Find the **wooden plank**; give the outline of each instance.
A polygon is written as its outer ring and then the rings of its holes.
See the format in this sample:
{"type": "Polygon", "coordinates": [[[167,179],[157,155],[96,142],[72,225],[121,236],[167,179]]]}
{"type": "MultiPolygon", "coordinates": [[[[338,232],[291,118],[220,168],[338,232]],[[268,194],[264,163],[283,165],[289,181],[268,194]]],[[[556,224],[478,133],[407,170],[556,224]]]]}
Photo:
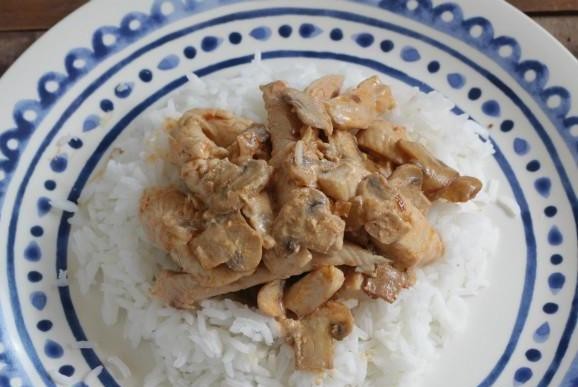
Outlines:
{"type": "Polygon", "coordinates": [[[43,31],[22,31],[18,32],[0,32],[0,76],[4,73],[11,64],[36,40],[43,34],[43,31]]]}
{"type": "Polygon", "coordinates": [[[524,12],[531,13],[546,13],[569,12],[574,12],[578,11],[578,0],[508,0],[511,4],[517,7],[524,12]]]}
{"type": "Polygon", "coordinates": [[[556,38],[576,57],[578,57],[578,15],[550,15],[546,16],[536,16],[532,18],[548,31],[556,38]]]}
{"type": "Polygon", "coordinates": [[[85,0],[0,0],[0,31],[44,30],[50,28],[60,20],[86,2],[85,0]]]}

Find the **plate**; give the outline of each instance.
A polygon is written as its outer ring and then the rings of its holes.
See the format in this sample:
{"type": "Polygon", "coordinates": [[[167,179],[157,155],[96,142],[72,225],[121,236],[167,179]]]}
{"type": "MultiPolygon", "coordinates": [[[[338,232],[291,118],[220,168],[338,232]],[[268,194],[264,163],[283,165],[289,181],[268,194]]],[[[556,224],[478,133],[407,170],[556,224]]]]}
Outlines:
{"type": "MultiPolygon", "coordinates": [[[[492,214],[503,233],[499,253],[489,265],[490,287],[473,301],[468,330],[451,343],[428,375],[428,385],[461,386],[576,385],[578,378],[576,321],[578,314],[577,263],[578,107],[576,101],[578,86],[574,81],[578,65],[567,51],[536,24],[503,1],[360,0],[200,1],[187,0],[129,1],[92,1],[54,27],[16,62],[0,81],[0,323],[0,386],[53,386],[52,371],[76,377],[104,364],[101,349],[70,347],[76,341],[95,341],[106,351],[125,354],[138,369],[139,356],[122,345],[121,332],[101,325],[98,307],[80,299],[74,286],[57,286],[57,273],[68,268],[69,214],[52,207],[54,201],[77,200],[99,161],[109,153],[122,130],[151,105],[185,85],[191,71],[201,77],[232,71],[250,62],[259,51],[264,61],[290,61],[294,58],[321,62],[342,61],[380,73],[383,77],[428,91],[436,89],[490,131],[497,152],[488,171],[517,202],[522,214],[511,217],[501,212],[492,214]]],[[[93,385],[113,386],[120,384],[106,366],[93,385]]]]}

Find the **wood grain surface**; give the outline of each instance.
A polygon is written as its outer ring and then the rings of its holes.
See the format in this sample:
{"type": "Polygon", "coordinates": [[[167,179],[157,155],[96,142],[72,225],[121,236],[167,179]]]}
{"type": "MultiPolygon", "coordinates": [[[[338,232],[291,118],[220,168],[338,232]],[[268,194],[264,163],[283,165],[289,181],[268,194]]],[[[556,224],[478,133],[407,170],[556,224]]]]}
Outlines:
{"type": "MultiPolygon", "coordinates": [[[[26,49],[48,29],[68,14],[86,2],[86,0],[0,0],[0,75],[2,75],[6,70],[18,57],[26,49]]],[[[507,0],[512,4],[527,13],[566,46],[574,55],[578,57],[578,0],[507,0]]],[[[484,0],[470,0],[474,1],[486,1],[484,0]]]]}

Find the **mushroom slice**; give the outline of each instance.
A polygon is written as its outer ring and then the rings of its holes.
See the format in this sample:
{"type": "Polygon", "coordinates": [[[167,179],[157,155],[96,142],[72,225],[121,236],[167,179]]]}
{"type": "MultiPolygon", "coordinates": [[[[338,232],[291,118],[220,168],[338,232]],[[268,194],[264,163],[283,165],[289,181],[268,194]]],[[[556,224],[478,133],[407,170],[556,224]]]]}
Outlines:
{"type": "Polygon", "coordinates": [[[257,295],[257,302],[259,310],[266,315],[277,318],[285,315],[285,309],[283,301],[283,292],[285,281],[283,280],[277,279],[262,286],[257,295]]]}
{"type": "Polygon", "coordinates": [[[476,178],[468,176],[460,176],[453,181],[450,185],[442,189],[438,194],[439,197],[452,202],[466,202],[475,197],[482,187],[482,184],[480,180],[476,178]]]}
{"type": "Polygon", "coordinates": [[[314,81],[305,89],[305,93],[322,101],[330,99],[335,97],[339,95],[342,85],[343,85],[344,77],[341,75],[330,74],[322,77],[314,81]]]}
{"type": "Polygon", "coordinates": [[[359,146],[363,149],[392,161],[395,163],[400,164],[404,162],[404,155],[396,145],[399,140],[403,139],[407,139],[405,128],[400,126],[396,126],[385,120],[380,119],[372,122],[367,129],[359,132],[357,136],[359,146]]]}
{"type": "Polygon", "coordinates": [[[327,266],[315,270],[309,273],[294,284],[289,289],[285,294],[284,301],[286,308],[292,311],[300,318],[310,314],[331,298],[343,284],[344,278],[343,272],[334,266],[327,266]]]}
{"type": "Polygon", "coordinates": [[[306,126],[323,130],[329,137],[333,131],[331,119],[320,101],[304,92],[290,88],[286,88],[282,93],[284,100],[292,106],[295,112],[303,124],[306,126]]]}
{"type": "Polygon", "coordinates": [[[295,360],[296,368],[300,370],[311,371],[320,371],[333,368],[334,340],[342,340],[350,334],[353,328],[353,317],[349,309],[344,305],[338,302],[330,301],[325,305],[309,316],[301,321],[287,319],[281,322],[289,339],[292,343],[295,353],[295,360]]]}
{"type": "Polygon", "coordinates": [[[233,283],[243,277],[250,275],[255,270],[244,272],[231,270],[224,264],[209,270],[204,269],[196,258],[194,252],[189,248],[178,251],[171,252],[172,259],[181,267],[183,271],[191,275],[191,276],[199,286],[211,288],[220,287],[233,283]]]}
{"type": "Polygon", "coordinates": [[[273,169],[265,160],[250,160],[240,166],[235,165],[226,159],[212,159],[210,160],[197,160],[184,164],[180,173],[188,188],[214,213],[220,214],[238,210],[242,207],[244,198],[250,197],[263,190],[272,175],[273,169]]]}
{"type": "Polygon", "coordinates": [[[242,213],[249,223],[262,239],[263,243],[263,248],[268,249],[272,248],[275,244],[275,241],[271,235],[271,229],[274,217],[271,200],[267,192],[263,191],[257,195],[245,198],[245,204],[242,209],[242,213]]]}
{"type": "Polygon", "coordinates": [[[261,261],[262,253],[262,246],[261,239],[256,231],[248,225],[245,219],[238,213],[234,213],[216,222],[212,223],[198,236],[191,241],[189,247],[204,269],[210,270],[222,264],[226,264],[229,269],[236,272],[244,272],[253,271],[261,261]]]}
{"type": "Polygon", "coordinates": [[[347,201],[355,196],[358,185],[365,176],[369,175],[369,172],[357,163],[347,160],[343,160],[333,168],[326,171],[321,172],[318,177],[318,183],[323,192],[333,199],[343,201],[347,201]]]}
{"type": "Polygon", "coordinates": [[[198,114],[193,111],[188,111],[179,119],[177,123],[171,122],[167,127],[170,149],[169,158],[174,164],[181,165],[192,160],[198,159],[221,158],[227,156],[228,152],[227,150],[219,146],[204,133],[203,128],[203,120],[198,114]]]}
{"type": "Polygon", "coordinates": [[[217,146],[225,148],[231,145],[238,135],[248,129],[253,123],[251,120],[241,117],[236,116],[226,110],[218,109],[192,109],[184,114],[197,115],[197,120],[205,133],[217,146]]]}
{"type": "Polygon", "coordinates": [[[266,250],[263,255],[263,261],[266,268],[273,273],[281,275],[294,271],[298,268],[304,267],[311,262],[313,256],[309,250],[298,245],[292,239],[284,242],[284,246],[280,246],[279,241],[274,248],[269,250],[266,250]]]}
{"type": "Polygon", "coordinates": [[[312,262],[315,267],[330,265],[356,267],[356,269],[365,272],[373,272],[376,265],[388,263],[390,261],[382,256],[373,253],[359,246],[349,242],[345,242],[342,249],[336,251],[326,255],[316,254],[312,262]]]}
{"type": "Polygon", "coordinates": [[[279,152],[283,151],[287,145],[295,141],[300,129],[302,125],[296,114],[292,111],[292,107],[283,99],[283,93],[287,86],[286,82],[276,81],[260,87],[267,112],[267,128],[271,136],[273,148],[273,157],[279,152]]]}
{"type": "Polygon", "coordinates": [[[302,248],[306,248],[316,252],[327,253],[333,250],[338,250],[342,247],[345,222],[331,212],[329,199],[320,191],[312,188],[302,188],[293,190],[290,198],[282,207],[273,224],[272,233],[280,249],[279,255],[290,254],[302,248]]]}
{"type": "Polygon", "coordinates": [[[174,187],[168,187],[164,188],[150,188],[145,190],[140,199],[139,213],[142,224],[150,240],[163,250],[169,252],[185,246],[198,231],[201,226],[199,222],[199,214],[193,199],[174,187]]]}
{"type": "Polygon", "coordinates": [[[406,160],[415,164],[421,168],[424,174],[423,187],[423,191],[429,199],[435,198],[437,192],[449,186],[459,175],[459,173],[431,155],[427,149],[419,143],[405,140],[399,140],[397,145],[404,154],[406,160]]]}
{"type": "Polygon", "coordinates": [[[396,168],[388,180],[389,184],[396,189],[410,202],[424,214],[427,214],[431,206],[430,200],[424,195],[422,190],[423,180],[423,172],[418,166],[411,164],[405,164],[396,168]]]}
{"type": "Polygon", "coordinates": [[[408,288],[414,284],[415,280],[414,276],[406,271],[401,271],[388,264],[383,264],[377,266],[375,271],[372,276],[367,276],[362,286],[364,292],[372,298],[381,298],[390,303],[395,302],[401,290],[408,288]]]}

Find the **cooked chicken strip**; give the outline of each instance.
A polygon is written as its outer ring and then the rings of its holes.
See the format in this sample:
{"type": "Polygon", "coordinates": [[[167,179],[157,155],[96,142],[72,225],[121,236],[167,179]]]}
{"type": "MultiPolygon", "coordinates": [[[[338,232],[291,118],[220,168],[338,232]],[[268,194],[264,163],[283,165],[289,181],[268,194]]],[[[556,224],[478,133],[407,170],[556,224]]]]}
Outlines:
{"type": "Polygon", "coordinates": [[[150,188],[144,191],[140,199],[139,215],[143,226],[150,240],[166,252],[170,252],[186,245],[196,233],[200,232],[202,225],[200,221],[200,213],[192,198],[183,193],[175,187],[168,187],[164,188],[150,188]]]}
{"type": "Polygon", "coordinates": [[[370,273],[374,270],[376,265],[389,263],[390,261],[386,258],[380,255],[377,255],[355,244],[346,241],[343,245],[343,248],[339,250],[326,255],[320,254],[315,254],[312,263],[315,266],[326,266],[330,265],[337,266],[343,266],[356,267],[356,270],[370,273]]]}
{"type": "Polygon", "coordinates": [[[272,233],[280,250],[278,251],[279,255],[285,255],[293,252],[286,249],[292,244],[296,247],[292,250],[297,251],[301,248],[306,248],[316,252],[325,253],[340,249],[343,243],[343,236],[345,224],[342,219],[331,213],[329,200],[321,191],[310,188],[301,188],[293,191],[290,199],[282,207],[273,224],[272,233]]]}
{"type": "Polygon", "coordinates": [[[363,289],[364,284],[366,280],[366,276],[362,273],[357,271],[353,268],[347,268],[344,272],[345,277],[344,282],[342,286],[335,295],[334,298],[338,300],[351,300],[349,299],[363,300],[368,299],[367,293],[363,289]]]}
{"type": "Polygon", "coordinates": [[[255,231],[259,234],[263,242],[263,248],[268,249],[272,248],[275,244],[275,241],[271,235],[271,229],[274,217],[271,200],[269,194],[266,192],[262,192],[257,195],[245,198],[245,203],[242,209],[242,213],[246,218],[255,231]]]}
{"type": "Polygon", "coordinates": [[[408,200],[424,214],[427,214],[431,206],[431,202],[429,200],[424,194],[422,190],[423,180],[423,172],[418,166],[411,164],[404,164],[397,167],[388,180],[389,184],[400,192],[404,198],[408,200]]]}
{"type": "Polygon", "coordinates": [[[371,77],[362,82],[355,88],[345,93],[326,102],[326,108],[334,123],[337,128],[345,130],[352,129],[366,129],[378,116],[393,108],[395,104],[389,87],[381,83],[377,77],[371,77]]]}
{"type": "Polygon", "coordinates": [[[326,266],[310,272],[290,287],[284,297],[284,303],[287,309],[292,311],[300,318],[312,313],[332,297],[342,285],[344,280],[343,272],[334,266],[326,266]]]}
{"type": "Polygon", "coordinates": [[[228,151],[214,143],[203,131],[203,125],[205,122],[198,114],[192,111],[188,111],[176,122],[170,122],[167,126],[170,147],[169,158],[174,164],[181,165],[192,160],[198,159],[221,158],[227,156],[228,151]]]}
{"type": "Polygon", "coordinates": [[[329,137],[333,131],[333,126],[331,120],[322,103],[316,98],[310,96],[304,92],[291,88],[286,88],[282,93],[284,100],[292,106],[295,112],[303,124],[306,126],[323,130],[329,137]]]}
{"type": "Polygon", "coordinates": [[[341,75],[330,74],[322,77],[314,81],[305,89],[305,93],[320,100],[320,101],[324,101],[335,97],[339,95],[342,85],[343,85],[344,77],[341,75]]]}
{"type": "Polygon", "coordinates": [[[354,197],[356,193],[357,187],[363,178],[370,174],[368,171],[357,163],[347,160],[343,160],[331,169],[320,173],[318,179],[318,183],[323,192],[333,199],[343,201],[347,201],[354,197]]]}
{"type": "Polygon", "coordinates": [[[283,99],[283,93],[287,86],[285,82],[280,81],[276,81],[260,87],[268,116],[267,123],[267,128],[271,136],[273,148],[273,158],[277,152],[283,151],[287,145],[295,141],[302,125],[297,116],[292,110],[292,107],[283,99]]]}
{"type": "Polygon", "coordinates": [[[285,316],[285,309],[283,299],[285,280],[274,280],[262,286],[258,293],[257,300],[258,307],[261,312],[268,316],[277,318],[285,316]]]}
{"type": "Polygon", "coordinates": [[[265,251],[263,257],[264,265],[273,273],[281,275],[293,271],[297,268],[305,267],[312,261],[313,256],[309,250],[299,245],[293,240],[288,240],[286,246],[280,246],[276,244],[275,248],[265,251]]]}
{"type": "Polygon", "coordinates": [[[249,128],[254,123],[250,120],[242,117],[238,117],[227,111],[220,109],[191,109],[186,114],[194,115],[198,116],[197,120],[205,133],[214,143],[220,147],[225,148],[231,145],[237,136],[249,128]]]}
{"type": "Polygon", "coordinates": [[[229,153],[229,160],[238,165],[243,164],[252,159],[260,159],[269,160],[271,152],[270,137],[264,126],[258,125],[254,125],[249,128],[237,136],[231,145],[227,149],[229,153]]]}
{"type": "Polygon", "coordinates": [[[404,155],[397,146],[397,142],[402,139],[407,139],[405,128],[400,126],[396,126],[385,120],[379,119],[372,122],[367,129],[359,132],[357,136],[358,142],[361,148],[399,164],[403,163],[404,159],[404,155]]]}
{"type": "Polygon", "coordinates": [[[311,371],[320,371],[333,368],[334,339],[341,340],[348,336],[353,329],[353,317],[349,309],[344,305],[338,302],[331,301],[306,318],[300,321],[287,319],[281,322],[288,336],[289,336],[295,351],[295,364],[297,369],[311,371]]]}
{"type": "Polygon", "coordinates": [[[263,160],[250,160],[240,166],[235,165],[226,159],[212,159],[208,160],[194,160],[182,166],[181,175],[188,188],[212,211],[218,214],[239,210],[243,205],[243,200],[260,192],[267,184],[274,169],[263,160]]]}
{"type": "Polygon", "coordinates": [[[408,288],[414,284],[415,280],[413,275],[405,271],[401,271],[388,264],[381,265],[378,265],[374,275],[366,278],[363,285],[363,289],[371,298],[381,298],[390,303],[395,302],[401,290],[408,288]]]}
{"type": "Polygon", "coordinates": [[[209,224],[207,228],[199,235],[190,242],[189,248],[205,270],[210,270],[224,263],[231,270],[237,272],[246,272],[255,270],[261,260],[262,254],[262,246],[261,239],[256,231],[248,225],[245,219],[238,213],[234,213],[209,224]]]}

